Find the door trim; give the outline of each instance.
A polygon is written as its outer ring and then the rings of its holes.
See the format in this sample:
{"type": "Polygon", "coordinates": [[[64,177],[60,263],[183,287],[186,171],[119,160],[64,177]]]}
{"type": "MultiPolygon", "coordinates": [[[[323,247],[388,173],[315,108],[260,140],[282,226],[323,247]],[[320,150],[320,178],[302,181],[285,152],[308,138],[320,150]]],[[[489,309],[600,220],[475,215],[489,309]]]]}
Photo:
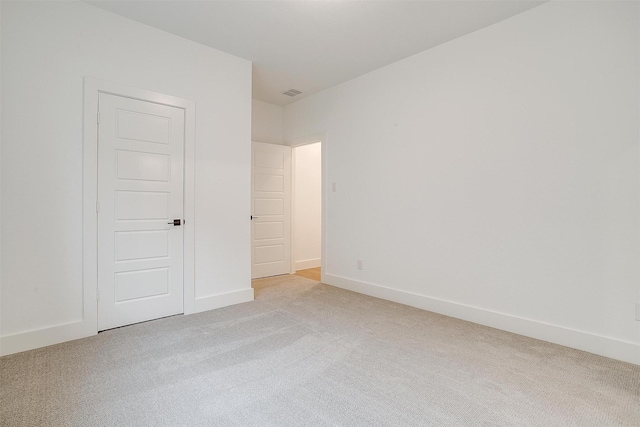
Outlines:
{"type": "Polygon", "coordinates": [[[98,101],[99,93],[103,93],[166,105],[183,109],[185,113],[184,166],[184,186],[183,190],[184,204],[184,268],[183,272],[184,300],[184,314],[195,313],[195,231],[194,227],[195,139],[195,102],[189,100],[89,77],[84,78],[83,154],[83,317],[82,321],[86,326],[85,331],[91,331],[90,336],[98,333],[97,287],[98,283],[98,258],[97,236],[98,228],[96,207],[98,180],[97,170],[98,160],[97,144],[98,140],[98,101]]]}

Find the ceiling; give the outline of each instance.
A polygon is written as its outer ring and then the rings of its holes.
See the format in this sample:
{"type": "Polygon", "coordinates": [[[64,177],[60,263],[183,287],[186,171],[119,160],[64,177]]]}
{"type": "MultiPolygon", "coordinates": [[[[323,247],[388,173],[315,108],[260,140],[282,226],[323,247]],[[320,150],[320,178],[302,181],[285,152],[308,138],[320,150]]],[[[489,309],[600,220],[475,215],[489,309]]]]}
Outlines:
{"type": "Polygon", "coordinates": [[[253,61],[253,98],[279,105],[285,105],[399,60],[495,23],[544,3],[544,1],[510,0],[487,1],[483,0],[457,1],[264,1],[198,1],[176,0],[171,1],[110,0],[86,2],[120,15],[248,60],[253,61]],[[281,93],[290,89],[300,90],[301,94],[291,98],[281,93]]]}

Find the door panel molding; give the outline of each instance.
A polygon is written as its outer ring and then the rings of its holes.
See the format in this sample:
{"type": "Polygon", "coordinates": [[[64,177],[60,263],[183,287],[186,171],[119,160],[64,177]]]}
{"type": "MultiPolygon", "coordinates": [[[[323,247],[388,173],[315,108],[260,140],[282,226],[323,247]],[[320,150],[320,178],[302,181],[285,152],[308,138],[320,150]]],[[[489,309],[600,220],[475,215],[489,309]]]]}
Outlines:
{"type": "Polygon", "coordinates": [[[252,146],[251,191],[251,223],[252,279],[291,273],[290,261],[291,257],[291,147],[253,141],[252,146]]]}
{"type": "Polygon", "coordinates": [[[184,227],[172,225],[174,219],[181,221],[184,217],[184,109],[148,101],[99,92],[98,157],[98,198],[100,206],[98,218],[98,331],[183,313],[184,309],[184,227]],[[152,194],[156,190],[167,196],[161,202],[163,215],[135,215],[133,209],[125,216],[119,211],[146,206],[144,198],[135,198],[135,194],[152,194]],[[132,197],[122,199],[119,195],[125,192],[132,197]],[[121,111],[127,111],[129,115],[123,116],[121,111]]]}
{"type": "MultiPolygon", "coordinates": [[[[98,279],[98,262],[97,233],[98,229],[96,200],[98,196],[98,108],[99,94],[102,93],[184,109],[184,182],[183,186],[184,218],[184,268],[183,272],[184,294],[184,314],[195,313],[195,283],[194,279],[195,249],[194,217],[195,147],[195,102],[185,99],[85,76],[84,85],[84,121],[83,162],[84,166],[83,177],[83,318],[81,322],[85,325],[86,336],[95,335],[98,330],[97,293],[98,279]]],[[[162,135],[148,135],[149,144],[163,143],[162,135]]]]}

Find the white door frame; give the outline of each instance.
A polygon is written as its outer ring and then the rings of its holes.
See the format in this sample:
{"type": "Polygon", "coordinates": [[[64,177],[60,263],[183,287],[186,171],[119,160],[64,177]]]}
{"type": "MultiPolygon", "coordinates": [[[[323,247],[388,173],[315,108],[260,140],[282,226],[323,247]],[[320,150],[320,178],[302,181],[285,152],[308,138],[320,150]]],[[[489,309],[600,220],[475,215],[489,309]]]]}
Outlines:
{"type": "Polygon", "coordinates": [[[195,152],[195,102],[188,100],[85,76],[84,83],[84,123],[83,146],[83,321],[86,325],[86,330],[96,334],[98,317],[97,304],[98,268],[97,259],[98,255],[97,238],[98,225],[97,221],[98,153],[97,147],[98,137],[98,101],[99,93],[104,93],[181,108],[185,110],[184,179],[184,273],[184,314],[195,313],[195,253],[194,212],[195,152]]]}
{"type": "Polygon", "coordinates": [[[292,140],[287,143],[292,149],[292,159],[291,166],[292,170],[291,209],[291,263],[290,265],[291,273],[295,273],[295,190],[295,148],[306,145],[317,143],[321,143],[321,281],[324,281],[326,252],[326,227],[325,227],[327,207],[327,200],[326,189],[330,187],[326,183],[326,134],[322,132],[292,140]]]}

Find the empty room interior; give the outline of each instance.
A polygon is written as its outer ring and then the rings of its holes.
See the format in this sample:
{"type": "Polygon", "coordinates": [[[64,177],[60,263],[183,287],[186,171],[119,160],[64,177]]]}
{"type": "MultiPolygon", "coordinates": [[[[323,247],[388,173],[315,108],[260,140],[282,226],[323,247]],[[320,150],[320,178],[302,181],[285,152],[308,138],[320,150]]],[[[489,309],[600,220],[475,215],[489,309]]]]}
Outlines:
{"type": "Polygon", "coordinates": [[[640,426],[640,1],[454,1],[110,1],[1,1],[0,9],[0,426],[469,426],[473,425],[590,426],[640,426]]]}

